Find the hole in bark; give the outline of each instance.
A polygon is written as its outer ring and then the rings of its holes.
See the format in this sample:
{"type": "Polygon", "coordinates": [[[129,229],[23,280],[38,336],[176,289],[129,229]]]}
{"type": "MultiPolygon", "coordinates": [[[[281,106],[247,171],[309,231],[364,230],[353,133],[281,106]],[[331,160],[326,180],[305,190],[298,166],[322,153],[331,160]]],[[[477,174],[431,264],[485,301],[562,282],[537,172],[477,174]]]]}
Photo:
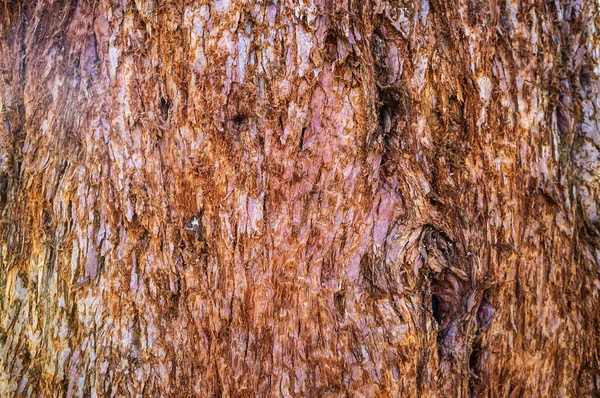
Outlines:
{"type": "Polygon", "coordinates": [[[161,117],[163,121],[167,121],[168,120],[169,112],[171,106],[170,101],[166,100],[166,99],[161,97],[160,102],[160,107],[161,117]]]}
{"type": "Polygon", "coordinates": [[[239,112],[231,113],[234,115],[228,119],[227,125],[227,129],[229,132],[231,137],[233,137],[237,140],[240,136],[240,132],[243,131],[244,126],[248,119],[248,114],[241,111],[237,111],[239,112]]]}
{"type": "Polygon", "coordinates": [[[590,70],[591,68],[586,65],[582,67],[579,75],[579,81],[582,87],[585,88],[591,84],[592,80],[592,73],[594,73],[590,70]]]}
{"type": "Polygon", "coordinates": [[[235,126],[239,128],[244,122],[246,118],[243,114],[239,113],[232,118],[232,120],[235,126]]]}
{"type": "Polygon", "coordinates": [[[250,122],[253,116],[257,105],[255,95],[250,92],[244,85],[237,83],[232,84],[224,106],[224,118],[223,133],[225,133],[224,139],[230,144],[234,145],[240,150],[238,138],[241,138],[239,134],[250,122]]]}
{"type": "Polygon", "coordinates": [[[442,319],[440,311],[440,301],[439,297],[435,294],[433,294],[431,298],[431,304],[432,314],[438,325],[441,325],[442,319]]]}
{"type": "Polygon", "coordinates": [[[440,364],[445,369],[451,369],[457,359],[467,354],[467,327],[471,312],[467,307],[468,300],[472,291],[469,274],[464,261],[464,256],[456,243],[443,231],[439,230],[433,226],[429,225],[424,227],[420,243],[425,251],[423,257],[429,269],[429,295],[431,314],[438,326],[437,331],[437,347],[440,364]]]}
{"type": "Polygon", "coordinates": [[[461,300],[461,292],[457,291],[456,280],[448,270],[444,270],[440,274],[432,276],[431,295],[431,308],[432,314],[438,325],[438,340],[441,342],[456,312],[459,311],[458,304],[461,300]]]}
{"type": "Polygon", "coordinates": [[[439,204],[438,200],[434,197],[431,195],[429,195],[428,198],[430,204],[435,207],[436,206],[439,204]]]}
{"type": "Polygon", "coordinates": [[[450,371],[454,368],[457,360],[467,354],[465,351],[468,347],[467,334],[467,320],[468,316],[466,308],[466,289],[462,280],[456,276],[450,268],[446,268],[441,274],[435,276],[432,281],[431,288],[431,307],[432,315],[437,323],[437,350],[441,368],[450,371]]]}

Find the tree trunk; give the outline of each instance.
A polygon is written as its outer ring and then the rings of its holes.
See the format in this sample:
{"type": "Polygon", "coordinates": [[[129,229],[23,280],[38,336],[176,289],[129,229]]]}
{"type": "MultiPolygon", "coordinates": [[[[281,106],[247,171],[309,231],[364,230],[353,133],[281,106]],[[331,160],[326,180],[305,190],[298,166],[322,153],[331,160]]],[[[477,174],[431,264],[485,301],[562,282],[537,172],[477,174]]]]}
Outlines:
{"type": "Polygon", "coordinates": [[[0,6],[0,134],[0,396],[369,396],[501,396],[598,396],[600,392],[600,164],[600,47],[598,5],[594,0],[465,0],[455,1],[219,0],[208,2],[134,0],[5,0],[0,6]]]}

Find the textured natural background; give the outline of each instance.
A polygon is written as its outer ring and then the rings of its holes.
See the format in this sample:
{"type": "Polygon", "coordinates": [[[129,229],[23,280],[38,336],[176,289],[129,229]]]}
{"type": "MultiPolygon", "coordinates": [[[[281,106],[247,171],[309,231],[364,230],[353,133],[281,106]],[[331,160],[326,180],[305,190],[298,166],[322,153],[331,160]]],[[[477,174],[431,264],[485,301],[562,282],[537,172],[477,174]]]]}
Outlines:
{"type": "Polygon", "coordinates": [[[314,0],[199,1],[105,0],[2,0],[0,8],[0,396],[220,396],[373,397],[506,396],[597,397],[600,393],[600,79],[600,21],[598,0],[422,0],[418,1],[314,0]]]}

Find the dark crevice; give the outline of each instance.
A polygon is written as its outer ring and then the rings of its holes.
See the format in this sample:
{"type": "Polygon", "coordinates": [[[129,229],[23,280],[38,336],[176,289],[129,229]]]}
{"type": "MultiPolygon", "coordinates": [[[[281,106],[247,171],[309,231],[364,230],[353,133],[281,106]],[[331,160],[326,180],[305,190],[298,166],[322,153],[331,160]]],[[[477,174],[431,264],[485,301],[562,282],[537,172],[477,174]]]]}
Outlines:
{"type": "Polygon", "coordinates": [[[488,291],[485,291],[480,303],[476,314],[477,328],[471,348],[471,353],[469,359],[470,376],[469,383],[469,397],[478,397],[483,391],[483,386],[480,379],[481,370],[485,367],[484,364],[482,341],[482,335],[490,326],[493,320],[494,310],[488,299],[488,291]]]}
{"type": "Polygon", "coordinates": [[[53,244],[48,244],[47,266],[47,276],[49,281],[52,275],[54,271],[55,256],[56,256],[55,248],[53,244]]]}
{"type": "Polygon", "coordinates": [[[471,280],[468,261],[464,252],[459,246],[448,234],[432,225],[426,225],[423,229],[420,241],[423,258],[427,265],[428,271],[429,288],[426,299],[430,301],[431,314],[437,325],[437,350],[441,376],[449,382],[456,379],[457,375],[462,372],[463,360],[469,360],[469,335],[472,331],[471,327],[475,313],[468,303],[475,297],[476,291],[471,280]]]}
{"type": "Polygon", "coordinates": [[[343,320],[345,316],[345,292],[343,289],[342,291],[336,292],[334,295],[334,302],[336,310],[338,314],[338,318],[339,320],[343,320]]]}
{"type": "Polygon", "coordinates": [[[8,180],[9,178],[8,173],[0,173],[0,213],[1,215],[2,211],[6,205],[7,201],[8,187],[8,180]]]}
{"type": "Polygon", "coordinates": [[[239,113],[232,118],[232,122],[233,122],[235,126],[239,128],[244,122],[246,118],[243,114],[239,113]]]}
{"type": "Polygon", "coordinates": [[[460,317],[463,311],[462,299],[464,292],[458,280],[449,269],[444,269],[441,273],[432,276],[431,291],[431,307],[432,315],[436,321],[438,328],[437,342],[440,361],[445,361],[452,358],[460,349],[461,342],[457,341],[461,337],[457,333],[457,329],[461,320],[460,317]]]}
{"type": "Polygon", "coordinates": [[[432,314],[438,325],[441,325],[442,321],[442,319],[440,311],[440,301],[439,297],[435,294],[433,294],[431,298],[431,304],[432,314]]]}
{"type": "Polygon", "coordinates": [[[301,133],[299,144],[299,148],[298,151],[301,152],[303,150],[304,140],[305,135],[306,127],[303,127],[301,133]]]}
{"type": "Polygon", "coordinates": [[[105,268],[106,264],[105,256],[101,255],[100,255],[98,263],[98,275],[100,276],[105,268]]]}
{"type": "Polygon", "coordinates": [[[481,339],[477,338],[473,342],[471,354],[469,360],[470,375],[469,380],[469,397],[477,397],[481,388],[479,380],[479,373],[477,370],[479,366],[479,363],[481,351],[481,339]]]}
{"type": "Polygon", "coordinates": [[[594,73],[592,67],[587,64],[582,66],[579,75],[579,82],[582,87],[584,89],[588,87],[592,82],[594,73]]]}
{"type": "Polygon", "coordinates": [[[166,100],[166,99],[161,97],[160,102],[160,106],[161,118],[163,122],[167,121],[169,116],[169,112],[171,105],[170,101],[166,100]]]}
{"type": "Polygon", "coordinates": [[[428,194],[428,200],[431,205],[435,207],[439,205],[440,203],[435,196],[436,195],[432,193],[431,192],[429,196],[428,194]]]}
{"type": "Polygon", "coordinates": [[[227,125],[227,130],[229,133],[231,138],[234,138],[235,143],[240,137],[240,132],[244,131],[244,127],[248,120],[248,115],[240,110],[236,112],[232,114],[234,115],[228,120],[227,125]]]}
{"type": "Polygon", "coordinates": [[[324,54],[324,58],[326,62],[334,62],[338,58],[337,43],[337,38],[334,32],[330,31],[327,35],[324,43],[324,47],[325,51],[324,54]]]}

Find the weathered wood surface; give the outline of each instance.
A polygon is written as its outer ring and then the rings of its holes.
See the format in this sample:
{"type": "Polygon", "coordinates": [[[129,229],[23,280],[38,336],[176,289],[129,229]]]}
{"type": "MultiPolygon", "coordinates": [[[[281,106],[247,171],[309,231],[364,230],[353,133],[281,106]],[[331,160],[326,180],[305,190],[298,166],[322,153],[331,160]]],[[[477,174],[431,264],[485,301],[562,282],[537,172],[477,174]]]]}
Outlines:
{"type": "Polygon", "coordinates": [[[0,130],[1,250],[0,273],[0,396],[564,396],[579,397],[600,395],[599,143],[599,22],[597,1],[336,1],[332,0],[216,1],[5,0],[0,6],[0,130]]]}

